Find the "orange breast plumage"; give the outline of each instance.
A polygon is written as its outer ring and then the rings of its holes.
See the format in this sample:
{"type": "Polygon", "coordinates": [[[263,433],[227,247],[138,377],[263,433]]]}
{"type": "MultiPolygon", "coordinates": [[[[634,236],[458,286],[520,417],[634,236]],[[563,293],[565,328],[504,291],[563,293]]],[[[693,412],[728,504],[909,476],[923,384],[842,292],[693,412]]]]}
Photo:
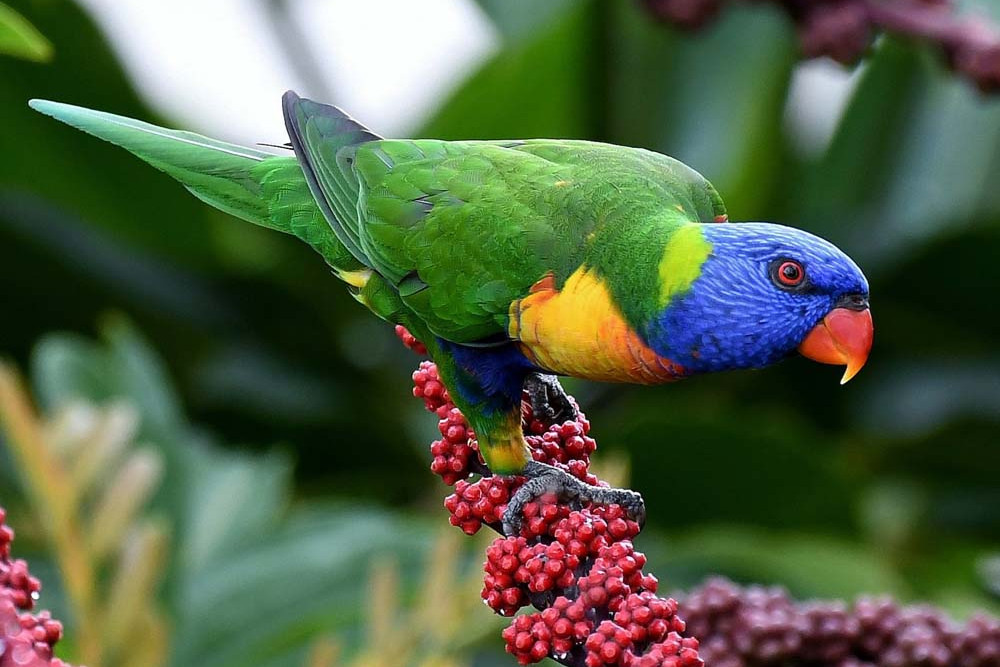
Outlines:
{"type": "Polygon", "coordinates": [[[561,289],[557,289],[552,276],[548,275],[533,286],[527,296],[511,303],[508,333],[512,339],[517,340],[523,353],[536,365],[555,373],[599,381],[653,384],[675,380],[684,376],[684,369],[650,349],[625,320],[599,275],[582,267],[571,275],[561,289]]]}

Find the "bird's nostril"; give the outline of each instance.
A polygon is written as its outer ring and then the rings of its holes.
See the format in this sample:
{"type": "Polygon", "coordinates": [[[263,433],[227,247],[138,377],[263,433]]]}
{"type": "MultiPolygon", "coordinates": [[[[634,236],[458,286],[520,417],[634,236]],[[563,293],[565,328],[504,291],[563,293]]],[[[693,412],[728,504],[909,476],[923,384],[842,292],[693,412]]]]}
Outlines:
{"type": "Polygon", "coordinates": [[[846,308],[850,310],[861,311],[867,309],[869,306],[869,301],[867,296],[860,294],[851,294],[849,295],[845,295],[839,298],[836,304],[836,307],[846,308]]]}

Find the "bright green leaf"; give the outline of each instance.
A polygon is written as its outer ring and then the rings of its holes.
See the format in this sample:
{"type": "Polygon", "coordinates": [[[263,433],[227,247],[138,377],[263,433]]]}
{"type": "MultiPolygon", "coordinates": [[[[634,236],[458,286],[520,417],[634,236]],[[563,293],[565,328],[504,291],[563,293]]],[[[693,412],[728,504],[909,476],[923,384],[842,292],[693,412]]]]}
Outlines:
{"type": "Polygon", "coordinates": [[[420,132],[418,136],[430,136],[448,139],[469,139],[549,137],[585,137],[593,133],[598,105],[593,104],[595,80],[591,65],[592,44],[590,38],[595,2],[580,2],[542,29],[508,47],[487,63],[456,91],[420,132]]]}
{"type": "Polygon", "coordinates": [[[0,3],[0,53],[38,62],[45,62],[51,59],[53,51],[51,43],[29,22],[21,15],[5,4],[0,3]]]}

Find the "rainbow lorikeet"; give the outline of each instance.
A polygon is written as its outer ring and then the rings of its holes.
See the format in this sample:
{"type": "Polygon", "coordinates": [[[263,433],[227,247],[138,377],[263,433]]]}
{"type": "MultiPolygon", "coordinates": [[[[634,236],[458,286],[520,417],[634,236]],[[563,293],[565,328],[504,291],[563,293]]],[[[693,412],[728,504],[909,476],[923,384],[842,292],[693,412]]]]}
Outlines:
{"type": "Polygon", "coordinates": [[[588,487],[563,471],[532,461],[522,435],[520,406],[525,388],[536,410],[554,420],[572,416],[574,410],[553,375],[645,384],[667,382],[706,372],[767,366],[796,352],[823,363],[846,364],[845,383],[867,360],[873,334],[866,279],[856,264],[831,243],[797,229],[766,223],[728,223],[721,196],[699,173],[671,158],[646,150],[575,140],[450,141],[382,139],[338,109],[288,93],[282,105],[290,141],[287,155],[234,145],[105,113],[48,101],[31,101],[32,108],[120,146],[175,178],[206,203],[253,223],[296,235],[318,251],[358,301],[384,320],[406,326],[425,345],[454,401],[477,434],[481,453],[493,473],[530,477],[506,509],[505,530],[517,530],[524,504],[547,490],[600,502],[620,502],[640,520],[644,510],[638,493],[588,487]]]}

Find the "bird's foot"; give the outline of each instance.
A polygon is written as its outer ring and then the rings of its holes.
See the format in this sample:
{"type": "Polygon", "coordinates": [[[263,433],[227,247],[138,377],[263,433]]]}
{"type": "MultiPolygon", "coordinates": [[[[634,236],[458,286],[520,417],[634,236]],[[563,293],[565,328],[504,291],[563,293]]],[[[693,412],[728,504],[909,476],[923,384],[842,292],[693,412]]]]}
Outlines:
{"type": "Polygon", "coordinates": [[[527,376],[524,384],[534,416],[542,422],[560,424],[566,421],[575,419],[577,415],[577,408],[564,390],[556,376],[538,373],[532,373],[527,376]]]}
{"type": "Polygon", "coordinates": [[[524,518],[523,512],[526,505],[544,494],[553,493],[562,500],[603,505],[619,504],[630,518],[634,520],[642,527],[645,521],[645,506],[641,494],[631,490],[593,486],[585,483],[563,470],[547,464],[530,461],[520,474],[529,479],[513,494],[505,510],[502,520],[504,535],[513,536],[520,534],[524,518]]]}

